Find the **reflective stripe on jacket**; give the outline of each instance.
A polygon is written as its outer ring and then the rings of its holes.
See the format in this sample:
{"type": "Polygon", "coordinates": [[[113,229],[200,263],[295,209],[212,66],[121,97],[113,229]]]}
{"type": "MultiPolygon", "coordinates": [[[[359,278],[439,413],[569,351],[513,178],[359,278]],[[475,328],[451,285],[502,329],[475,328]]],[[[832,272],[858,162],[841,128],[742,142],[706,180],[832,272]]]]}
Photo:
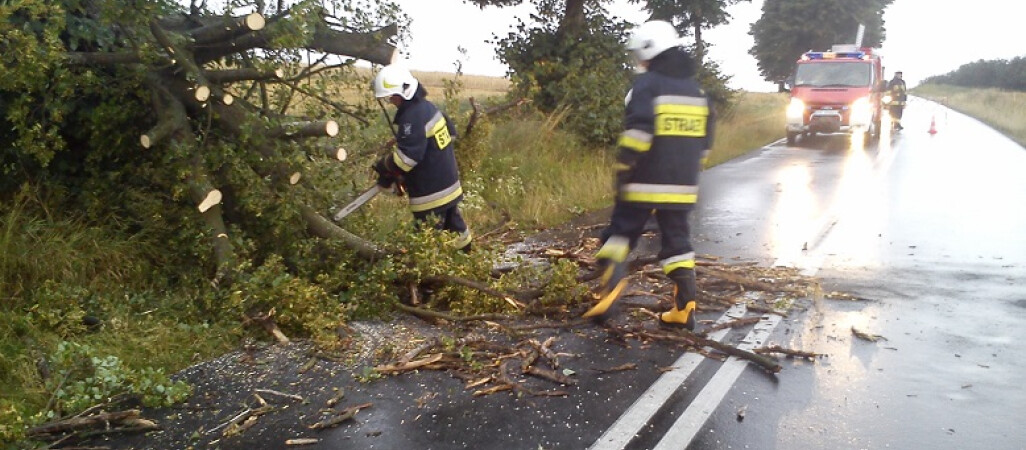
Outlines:
{"type": "Polygon", "coordinates": [[[644,204],[653,208],[672,209],[691,209],[698,198],[698,177],[708,150],[713,145],[714,119],[710,102],[697,81],[691,76],[683,77],[650,70],[636,77],[628,97],[625,114],[625,128],[618,141],[619,150],[618,161],[621,167],[631,170],[629,179],[621,186],[618,201],[644,204]]]}
{"type": "Polygon", "coordinates": [[[394,119],[397,128],[397,145],[392,158],[394,165],[404,172],[404,183],[408,192],[410,208],[414,213],[448,206],[462,198],[463,191],[459,181],[459,172],[454,153],[454,145],[455,129],[445,116],[436,106],[421,95],[417,95],[413,99],[406,101],[399,107],[394,119]]]}

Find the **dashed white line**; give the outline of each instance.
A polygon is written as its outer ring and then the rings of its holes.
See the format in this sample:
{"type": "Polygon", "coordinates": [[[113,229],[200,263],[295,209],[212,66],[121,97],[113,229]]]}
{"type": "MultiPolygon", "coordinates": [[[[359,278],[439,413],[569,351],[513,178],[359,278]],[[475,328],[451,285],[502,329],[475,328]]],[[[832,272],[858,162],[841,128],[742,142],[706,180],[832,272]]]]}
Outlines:
{"type": "MultiPolygon", "coordinates": [[[[659,442],[653,450],[676,450],[686,448],[694,438],[712,414],[738,378],[748,365],[747,361],[731,356],[720,368],[688,406],[684,412],[663,436],[659,442]]],[[[744,350],[750,350],[763,344],[781,320],[780,316],[774,314],[765,315],[737,348],[744,350]]]]}
{"type": "MultiPolygon", "coordinates": [[[[617,420],[589,449],[596,450],[606,450],[621,449],[625,447],[651,419],[659,409],[679,387],[706,356],[691,352],[686,352],[673,365],[674,369],[661,375],[617,420]]],[[[715,323],[720,323],[739,318],[744,316],[746,309],[744,303],[739,303],[727,310],[715,323]]],[[[708,338],[718,341],[722,340],[729,330],[723,329],[710,334],[708,338]]]]}

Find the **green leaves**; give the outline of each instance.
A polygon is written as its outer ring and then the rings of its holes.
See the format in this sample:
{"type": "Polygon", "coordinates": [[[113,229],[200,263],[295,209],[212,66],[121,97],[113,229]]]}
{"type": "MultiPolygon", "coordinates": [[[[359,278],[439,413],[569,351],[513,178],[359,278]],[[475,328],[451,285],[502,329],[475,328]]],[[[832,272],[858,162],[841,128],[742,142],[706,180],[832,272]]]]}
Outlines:
{"type": "Polygon", "coordinates": [[[153,407],[170,406],[185,399],[191,392],[191,388],[184,382],[171,380],[159,369],[146,368],[135,370],[125,367],[120,359],[114,356],[98,356],[92,347],[62,340],[57,346],[56,350],[49,358],[51,369],[55,375],[47,381],[47,388],[53,393],[53,410],[40,412],[45,415],[53,411],[63,415],[72,414],[122,395],[131,395],[138,396],[144,405],[153,407]]]}
{"type": "Polygon", "coordinates": [[[537,25],[519,24],[517,31],[496,42],[498,59],[510,66],[518,93],[532,99],[535,106],[545,113],[564,111],[559,117],[561,125],[574,132],[588,143],[612,143],[620,131],[623,101],[629,85],[628,58],[623,46],[629,23],[612,20],[595,11],[587,11],[584,25],[571,31],[560,31],[562,12],[551,8],[536,15],[537,25]]]}
{"type": "Polygon", "coordinates": [[[829,50],[833,44],[853,43],[859,24],[867,26],[862,46],[879,47],[885,40],[883,11],[894,0],[766,0],[763,5],[763,16],[753,24],[749,33],[755,38],[755,44],[748,52],[757,58],[760,71],[769,82],[782,83],[790,74],[796,61],[803,52],[810,50],[829,50]]]}

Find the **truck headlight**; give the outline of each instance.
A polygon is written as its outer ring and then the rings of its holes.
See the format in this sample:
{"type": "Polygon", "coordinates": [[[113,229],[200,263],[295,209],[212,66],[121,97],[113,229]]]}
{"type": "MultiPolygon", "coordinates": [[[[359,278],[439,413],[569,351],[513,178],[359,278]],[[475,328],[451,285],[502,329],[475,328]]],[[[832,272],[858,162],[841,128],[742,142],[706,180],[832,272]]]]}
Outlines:
{"type": "Polygon", "coordinates": [[[868,97],[862,97],[853,102],[850,109],[850,125],[864,125],[868,126],[872,118],[872,110],[870,100],[868,97]]]}
{"type": "Polygon", "coordinates": [[[791,119],[797,119],[801,120],[804,116],[805,106],[804,102],[797,98],[792,98],[786,110],[786,118],[791,119]]]}

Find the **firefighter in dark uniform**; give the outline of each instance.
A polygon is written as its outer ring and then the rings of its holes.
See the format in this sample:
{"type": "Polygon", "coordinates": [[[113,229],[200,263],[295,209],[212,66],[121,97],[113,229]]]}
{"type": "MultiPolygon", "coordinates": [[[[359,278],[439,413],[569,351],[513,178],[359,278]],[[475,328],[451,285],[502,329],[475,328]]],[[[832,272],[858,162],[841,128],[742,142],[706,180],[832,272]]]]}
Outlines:
{"type": "Polygon", "coordinates": [[[680,46],[680,38],[671,24],[664,21],[650,21],[639,26],[628,41],[628,49],[632,54],[639,72],[626,99],[625,128],[618,141],[619,150],[615,175],[617,195],[609,226],[602,232],[603,244],[596,254],[601,274],[597,303],[583,315],[601,321],[609,317],[611,307],[626,285],[626,260],[642,232],[647,219],[654,214],[660,229],[661,247],[659,254],[663,271],[675,284],[673,308],[658,317],[662,325],[694,329],[696,304],[695,255],[690,240],[688,217],[697,200],[699,175],[713,140],[714,118],[710,102],[695,78],[695,65],[685,49],[680,46]]]}
{"type": "Polygon", "coordinates": [[[907,101],[907,90],[905,81],[903,80],[901,71],[896,71],[893,78],[888,82],[888,92],[891,97],[891,101],[889,105],[889,109],[893,125],[896,130],[903,129],[901,122],[903,111],[907,101]]]}
{"type": "Polygon", "coordinates": [[[437,229],[451,231],[459,235],[453,243],[456,248],[469,252],[472,236],[457,206],[463,197],[458,168],[454,153],[455,128],[445,115],[432,103],[426,99],[427,93],[410,71],[400,66],[390,65],[382,68],[373,81],[374,94],[378,99],[387,98],[390,103],[398,108],[392,121],[395,126],[396,149],[375,162],[374,169],[378,175],[377,183],[383,187],[398,185],[403,187],[409,197],[409,206],[418,224],[427,224],[437,229]]]}

